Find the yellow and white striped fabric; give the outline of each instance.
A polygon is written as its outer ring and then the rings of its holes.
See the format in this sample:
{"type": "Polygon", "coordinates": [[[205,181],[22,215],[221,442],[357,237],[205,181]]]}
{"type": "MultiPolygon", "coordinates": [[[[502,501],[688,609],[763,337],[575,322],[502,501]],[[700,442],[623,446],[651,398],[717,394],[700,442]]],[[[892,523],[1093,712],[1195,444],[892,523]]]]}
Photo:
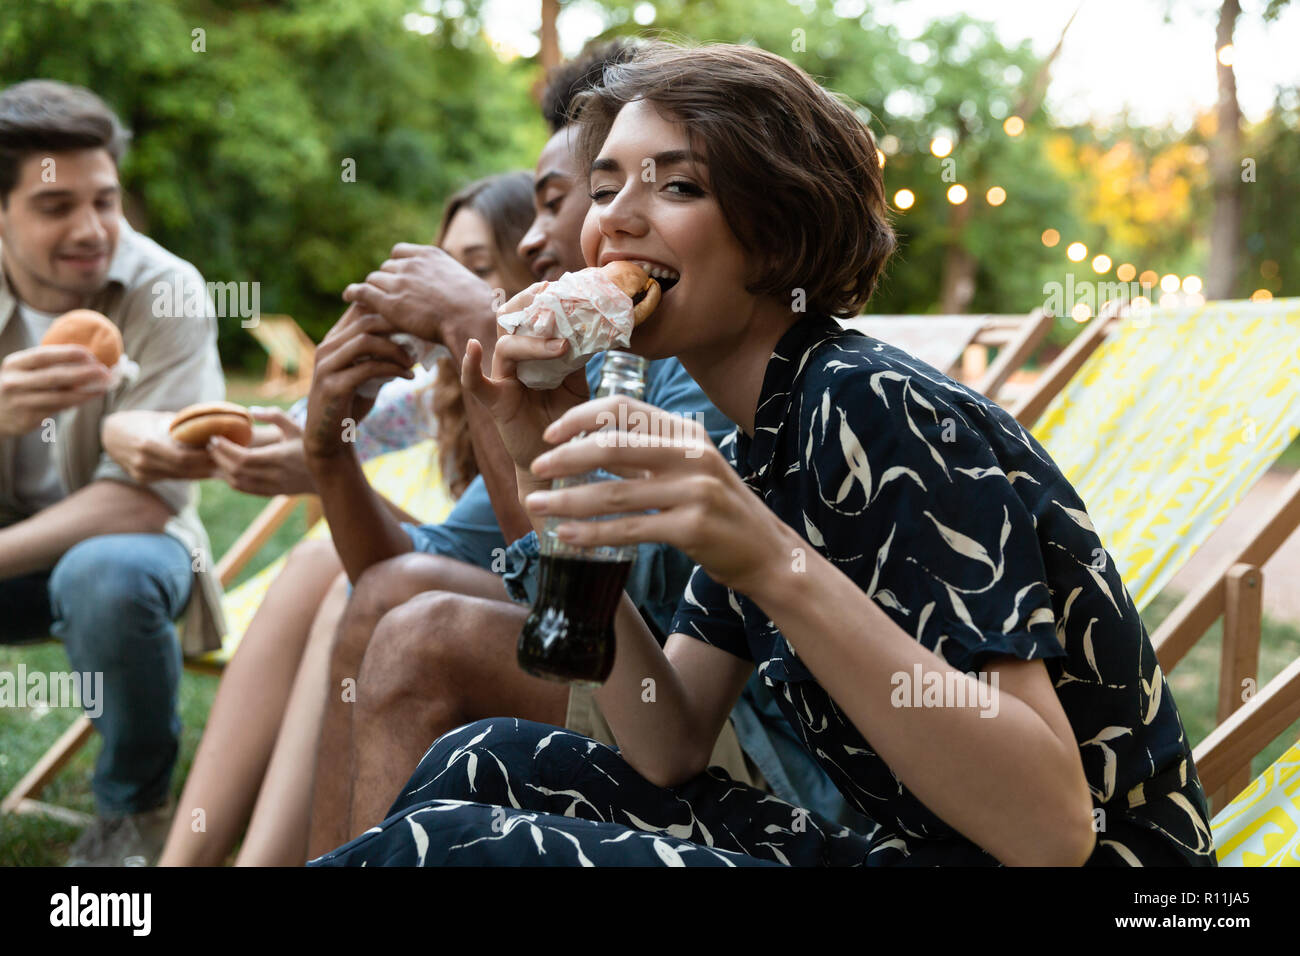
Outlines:
{"type": "MultiPolygon", "coordinates": [[[[437,442],[429,440],[399,451],[383,454],[366,462],[362,467],[371,486],[403,510],[425,522],[435,523],[444,519],[454,502],[444,484],[437,459],[437,442]]],[[[204,663],[220,665],[229,661],[273,581],[287,561],[287,553],[226,594],[223,603],[228,629],[220,649],[197,658],[204,663]]],[[[304,539],[328,538],[328,524],[322,518],[305,534],[304,539]]]]}
{"type": "Polygon", "coordinates": [[[1125,320],[1048,407],[1032,431],[1081,496],[1107,550],[1112,555],[1139,611],[1147,606],[1294,438],[1300,425],[1300,298],[1267,302],[1223,301],[1197,308],[1153,309],[1125,320]]]}
{"type": "Polygon", "coordinates": [[[1217,815],[1211,825],[1220,866],[1300,866],[1300,743],[1296,743],[1217,815]]]}

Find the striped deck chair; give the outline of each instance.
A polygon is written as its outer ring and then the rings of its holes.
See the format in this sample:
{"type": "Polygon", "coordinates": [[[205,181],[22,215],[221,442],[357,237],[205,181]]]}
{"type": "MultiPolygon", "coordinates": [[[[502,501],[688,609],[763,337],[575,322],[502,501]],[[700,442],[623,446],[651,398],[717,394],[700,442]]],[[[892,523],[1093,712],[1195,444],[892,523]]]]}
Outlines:
{"type": "MultiPolygon", "coordinates": [[[[1017,411],[1081,495],[1139,610],[1147,606],[1300,432],[1300,299],[1266,302],[1215,302],[1199,308],[1154,309],[1107,327],[1107,316],[1075,342],[1081,347],[1057,361],[1078,369],[1055,397],[1030,396],[1017,411]]],[[[1241,687],[1257,677],[1263,580],[1259,568],[1300,524],[1300,475],[1295,476],[1241,546],[1184,597],[1151,638],[1163,669],[1168,673],[1221,614],[1224,618],[1218,719],[1222,725],[1195,750],[1199,774],[1215,807],[1230,803],[1215,819],[1221,862],[1255,862],[1279,858],[1273,842],[1244,850],[1245,838],[1265,815],[1287,814],[1300,823],[1300,768],[1295,747],[1248,788],[1250,758],[1272,740],[1240,729],[1241,687]],[[1288,811],[1278,800],[1292,800],[1288,811]]],[[[1300,663],[1273,682],[1290,689],[1261,695],[1267,706],[1264,719],[1274,737],[1300,715],[1300,675],[1300,663]]]]}
{"type": "MultiPolygon", "coordinates": [[[[362,466],[371,485],[400,510],[427,522],[441,522],[454,503],[445,488],[437,458],[437,442],[430,440],[407,448],[375,457],[362,466]]],[[[90,822],[88,815],[36,799],[63,767],[93,737],[94,727],[83,713],[0,802],[0,813],[41,814],[80,826],[90,822]]],[[[183,661],[188,670],[218,674],[233,655],[269,586],[288,558],[285,554],[226,594],[222,602],[228,628],[220,649],[183,661]]],[[[223,586],[231,582],[304,498],[314,500],[314,496],[282,496],[272,499],[216,566],[223,586]]],[[[323,538],[329,533],[327,524],[322,518],[309,529],[305,538],[323,538]]]]}
{"type": "Polygon", "coordinates": [[[1041,308],[1027,315],[866,315],[840,320],[842,325],[907,351],[939,371],[971,381],[973,388],[996,401],[1009,378],[1024,365],[1050,330],[1054,318],[1041,308]],[[992,366],[977,368],[975,377],[962,374],[963,358],[973,346],[980,352],[982,362],[989,348],[998,348],[998,355],[992,366]]]}

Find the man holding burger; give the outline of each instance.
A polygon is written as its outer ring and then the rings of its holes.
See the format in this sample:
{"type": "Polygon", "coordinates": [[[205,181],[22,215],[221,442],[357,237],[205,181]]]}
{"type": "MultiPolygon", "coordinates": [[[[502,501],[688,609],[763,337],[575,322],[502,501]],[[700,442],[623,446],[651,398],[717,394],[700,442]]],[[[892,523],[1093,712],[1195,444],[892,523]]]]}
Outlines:
{"type": "Polygon", "coordinates": [[[94,721],[104,740],[92,783],[98,817],[71,848],[73,865],[122,865],[129,856],[151,861],[166,833],[168,793],[181,730],[176,705],[181,653],[174,621],[184,615],[187,646],[216,646],[224,626],[206,538],[193,504],[190,479],[207,476],[214,466],[205,451],[168,442],[167,469],[179,479],[141,485],[104,452],[100,425],[109,413],[127,409],[171,410],[224,397],[213,310],[207,298],[196,314],[158,316],[152,290],[156,283],[204,283],[195,268],[134,231],[122,217],[118,165],[127,137],[115,115],[90,90],[34,79],[0,94],[0,642],[23,643],[53,636],[64,642],[73,671],[103,675],[103,711],[94,721]],[[109,321],[139,373],[120,381],[90,349],[106,334],[95,312],[109,321]],[[61,344],[41,344],[56,317],[76,309],[86,330],[52,336],[61,344]]]}

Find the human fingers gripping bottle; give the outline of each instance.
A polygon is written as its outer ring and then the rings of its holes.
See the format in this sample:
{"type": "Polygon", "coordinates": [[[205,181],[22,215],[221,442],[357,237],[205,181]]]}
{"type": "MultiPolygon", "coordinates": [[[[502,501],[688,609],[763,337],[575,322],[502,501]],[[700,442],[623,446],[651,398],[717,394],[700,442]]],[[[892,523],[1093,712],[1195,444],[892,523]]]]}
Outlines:
{"type": "MultiPolygon", "coordinates": [[[[518,642],[517,656],[521,669],[537,677],[594,687],[604,683],[613,668],[615,650],[614,617],[637,551],[636,546],[581,548],[565,543],[555,535],[556,526],[569,520],[608,520],[615,515],[589,519],[547,518],[540,538],[539,591],[537,601],[525,623],[518,642]]],[[[643,399],[647,360],[630,352],[608,351],[595,398],[617,395],[643,399]]],[[[600,469],[582,475],[555,479],[553,490],[620,478],[600,469]]]]}

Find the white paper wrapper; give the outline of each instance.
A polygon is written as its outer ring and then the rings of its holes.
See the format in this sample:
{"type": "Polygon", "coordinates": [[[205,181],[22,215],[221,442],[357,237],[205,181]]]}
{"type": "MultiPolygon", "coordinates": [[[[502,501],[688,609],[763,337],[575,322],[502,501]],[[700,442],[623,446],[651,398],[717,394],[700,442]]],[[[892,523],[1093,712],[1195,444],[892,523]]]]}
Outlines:
{"type": "Polygon", "coordinates": [[[115,389],[121,384],[134,382],[140,375],[140,366],[123,353],[114,365],[110,368],[109,389],[115,389]]]}
{"type": "Polygon", "coordinates": [[[544,390],[555,389],[571,373],[584,366],[595,354],[613,348],[627,348],[634,325],[632,300],[598,268],[590,268],[573,273],[566,273],[556,280],[545,283],[528,306],[521,311],[500,315],[497,323],[509,333],[542,338],[564,337],[569,343],[569,350],[559,358],[527,361],[519,364],[517,370],[518,379],[529,388],[544,390]]]}
{"type": "MultiPolygon", "coordinates": [[[[428,342],[407,333],[395,332],[390,335],[391,340],[400,345],[410,356],[412,365],[418,363],[428,370],[432,369],[439,357],[452,354],[445,346],[428,342]]],[[[374,398],[385,383],[397,378],[395,376],[384,378],[367,379],[357,390],[358,394],[366,398],[374,398]]]]}

